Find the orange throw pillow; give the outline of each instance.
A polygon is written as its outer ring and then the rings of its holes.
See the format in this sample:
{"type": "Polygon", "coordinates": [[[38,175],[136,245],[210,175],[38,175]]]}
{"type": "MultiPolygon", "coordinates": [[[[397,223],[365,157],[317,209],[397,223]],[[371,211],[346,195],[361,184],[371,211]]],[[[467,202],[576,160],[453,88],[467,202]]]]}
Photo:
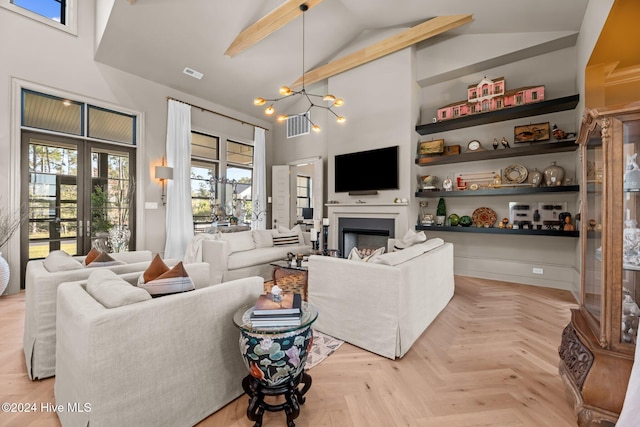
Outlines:
{"type": "Polygon", "coordinates": [[[92,247],[88,254],[86,256],[84,261],[85,265],[88,265],[96,259],[102,252],[94,247],[92,247]]]}
{"type": "Polygon", "coordinates": [[[173,278],[182,277],[189,277],[183,265],[183,261],[181,261],[177,264],[171,269],[167,271],[161,275],[153,279],[153,280],[173,278]]]}
{"type": "Polygon", "coordinates": [[[149,266],[143,274],[143,279],[144,283],[151,281],[170,271],[169,267],[163,261],[158,254],[154,258],[149,266]]]}

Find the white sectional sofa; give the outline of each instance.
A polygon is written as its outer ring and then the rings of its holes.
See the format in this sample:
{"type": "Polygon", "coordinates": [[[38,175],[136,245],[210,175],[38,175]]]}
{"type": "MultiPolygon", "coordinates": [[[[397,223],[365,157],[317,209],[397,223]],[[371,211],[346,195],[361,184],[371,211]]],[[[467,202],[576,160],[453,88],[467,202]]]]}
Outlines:
{"type": "Polygon", "coordinates": [[[318,309],[319,315],[314,328],[320,331],[382,356],[392,359],[402,357],[445,307],[454,294],[453,245],[436,238],[399,251],[382,254],[367,262],[315,255],[309,256],[308,287],[308,301],[318,309]]]}
{"type": "Polygon", "coordinates": [[[158,426],[192,426],[243,394],[242,379],[248,374],[238,346],[239,332],[232,319],[235,311],[242,306],[253,304],[263,291],[263,278],[252,277],[197,289],[193,291],[159,297],[108,309],[89,293],[86,281],[63,283],[58,290],[55,403],[66,410],[57,413],[64,427],[158,426]],[[69,405],[81,405],[90,404],[90,411],[69,412],[69,405]]]}
{"type": "Polygon", "coordinates": [[[288,253],[308,255],[311,251],[311,244],[309,238],[309,233],[297,230],[293,233],[279,232],[272,230],[254,230],[234,233],[222,233],[215,239],[202,240],[202,261],[211,264],[211,279],[213,283],[223,281],[227,281],[250,276],[260,276],[267,280],[271,280],[273,271],[272,262],[285,259],[288,253]],[[298,238],[297,243],[277,245],[277,238],[286,235],[296,234],[298,238]],[[273,243],[276,236],[276,244],[273,243]]]}
{"type": "MultiPolygon", "coordinates": [[[[34,260],[27,263],[25,283],[25,324],[23,342],[23,346],[28,375],[30,379],[41,379],[55,375],[55,353],[56,337],[55,333],[56,315],[56,302],[57,288],[61,283],[86,279],[91,273],[97,269],[107,268],[119,274],[143,272],[149,265],[152,260],[152,253],[148,251],[134,251],[130,252],[109,254],[122,264],[91,268],[82,266],[83,256],[66,259],[57,258],[54,263],[53,257],[42,260],[34,260]]],[[[166,260],[169,264],[174,265],[178,260],[166,260]]]]}

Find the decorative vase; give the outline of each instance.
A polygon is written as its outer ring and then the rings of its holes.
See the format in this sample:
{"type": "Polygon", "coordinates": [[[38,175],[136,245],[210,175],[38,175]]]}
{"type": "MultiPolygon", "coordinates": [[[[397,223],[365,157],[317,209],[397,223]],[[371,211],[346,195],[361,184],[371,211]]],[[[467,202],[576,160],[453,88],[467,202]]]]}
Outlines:
{"type": "Polygon", "coordinates": [[[632,154],[634,155],[628,155],[627,158],[626,173],[625,171],[623,185],[624,190],[636,190],[640,189],[640,169],[636,161],[637,153],[632,154]]]}
{"type": "Polygon", "coordinates": [[[532,185],[534,187],[539,187],[542,182],[543,174],[536,168],[534,168],[534,171],[530,172],[529,175],[529,181],[532,185]]]}
{"type": "Polygon", "coordinates": [[[109,231],[109,243],[113,252],[115,253],[126,252],[128,249],[129,242],[131,235],[131,233],[126,224],[121,226],[113,226],[109,231]]]}
{"type": "Polygon", "coordinates": [[[9,266],[6,260],[2,257],[2,253],[0,251],[0,295],[2,295],[8,286],[10,273],[9,266]]]}
{"type": "Polygon", "coordinates": [[[550,187],[551,186],[561,186],[563,182],[565,172],[563,168],[556,165],[556,162],[552,162],[552,164],[546,168],[545,168],[543,173],[545,181],[546,186],[550,187]]]}

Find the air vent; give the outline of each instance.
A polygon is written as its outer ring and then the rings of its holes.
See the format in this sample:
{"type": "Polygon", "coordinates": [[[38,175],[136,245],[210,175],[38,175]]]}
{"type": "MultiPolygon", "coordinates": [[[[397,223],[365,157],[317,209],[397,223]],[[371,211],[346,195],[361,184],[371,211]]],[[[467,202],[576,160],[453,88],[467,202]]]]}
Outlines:
{"type": "Polygon", "coordinates": [[[287,117],[287,138],[290,138],[311,133],[310,132],[310,112],[306,112],[306,113],[298,115],[287,117]]]}
{"type": "Polygon", "coordinates": [[[203,77],[203,74],[199,72],[188,67],[185,67],[184,71],[183,69],[183,73],[199,80],[203,77]]]}

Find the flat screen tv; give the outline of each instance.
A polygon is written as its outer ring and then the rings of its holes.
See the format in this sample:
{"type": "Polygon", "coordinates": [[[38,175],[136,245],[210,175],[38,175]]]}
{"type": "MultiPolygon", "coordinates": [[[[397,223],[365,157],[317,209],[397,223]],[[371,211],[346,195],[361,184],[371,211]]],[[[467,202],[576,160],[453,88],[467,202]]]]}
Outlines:
{"type": "Polygon", "coordinates": [[[384,148],[343,154],[335,156],[335,192],[374,192],[378,190],[384,190],[399,189],[399,180],[398,173],[399,169],[398,160],[398,145],[384,148]]]}

